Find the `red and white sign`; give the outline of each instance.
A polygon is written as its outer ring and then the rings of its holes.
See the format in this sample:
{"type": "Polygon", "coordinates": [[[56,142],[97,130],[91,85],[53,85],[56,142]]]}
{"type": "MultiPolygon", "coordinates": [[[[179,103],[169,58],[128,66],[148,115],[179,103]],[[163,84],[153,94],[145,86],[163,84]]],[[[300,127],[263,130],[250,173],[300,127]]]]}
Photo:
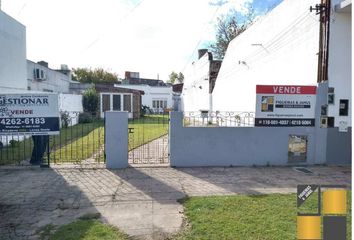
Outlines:
{"type": "Polygon", "coordinates": [[[256,88],[257,97],[256,102],[256,113],[255,126],[275,126],[279,127],[284,126],[288,127],[291,126],[314,126],[315,122],[315,113],[316,91],[317,90],[316,86],[307,86],[285,85],[257,85],[256,88]]]}
{"type": "Polygon", "coordinates": [[[316,94],[316,91],[317,87],[315,86],[299,86],[279,85],[257,85],[256,88],[256,93],[259,94],[263,93],[266,94],[305,94],[307,95],[316,94]]]}

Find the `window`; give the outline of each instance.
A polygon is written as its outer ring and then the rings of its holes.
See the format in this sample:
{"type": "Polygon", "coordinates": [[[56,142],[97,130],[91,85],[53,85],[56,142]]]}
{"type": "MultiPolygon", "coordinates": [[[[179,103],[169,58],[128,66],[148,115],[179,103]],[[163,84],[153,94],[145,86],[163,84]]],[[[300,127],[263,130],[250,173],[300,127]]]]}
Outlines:
{"type": "Polygon", "coordinates": [[[123,98],[124,102],[123,106],[124,104],[123,109],[125,111],[132,112],[131,105],[132,105],[131,102],[131,95],[124,95],[123,98]]]}
{"type": "Polygon", "coordinates": [[[116,111],[121,111],[121,95],[113,95],[113,110],[116,111]]]}
{"type": "Polygon", "coordinates": [[[110,95],[108,94],[102,94],[102,112],[109,111],[110,111],[110,95]]]}
{"type": "Polygon", "coordinates": [[[339,116],[348,116],[349,102],[349,100],[347,99],[340,99],[339,110],[339,116]]]}
{"type": "Polygon", "coordinates": [[[34,78],[40,80],[44,80],[45,78],[45,72],[41,69],[36,68],[34,71],[34,78]]]}
{"type": "Polygon", "coordinates": [[[162,109],[166,109],[167,107],[167,100],[153,100],[152,103],[153,108],[162,109]]]}

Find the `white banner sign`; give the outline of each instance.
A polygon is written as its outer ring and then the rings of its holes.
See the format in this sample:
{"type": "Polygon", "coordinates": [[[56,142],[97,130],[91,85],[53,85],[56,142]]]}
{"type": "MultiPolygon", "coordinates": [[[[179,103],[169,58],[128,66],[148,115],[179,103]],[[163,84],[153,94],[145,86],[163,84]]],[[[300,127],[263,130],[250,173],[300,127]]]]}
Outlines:
{"type": "Polygon", "coordinates": [[[316,86],[294,86],[272,85],[257,85],[256,91],[257,95],[256,100],[256,111],[255,126],[274,126],[279,127],[283,126],[287,127],[296,126],[314,126],[315,120],[316,86]]]}
{"type": "Polygon", "coordinates": [[[30,93],[26,94],[0,94],[0,134],[23,133],[30,133],[36,135],[40,135],[59,134],[59,118],[58,99],[58,95],[54,94],[44,94],[38,93],[34,94],[30,93]]]}

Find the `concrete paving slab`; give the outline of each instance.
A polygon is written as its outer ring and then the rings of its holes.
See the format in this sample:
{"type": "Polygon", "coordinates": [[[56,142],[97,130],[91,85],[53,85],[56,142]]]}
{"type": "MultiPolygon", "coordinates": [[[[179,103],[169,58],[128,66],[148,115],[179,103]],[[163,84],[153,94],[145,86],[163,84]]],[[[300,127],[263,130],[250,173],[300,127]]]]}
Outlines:
{"type": "Polygon", "coordinates": [[[297,184],[337,184],[351,186],[351,167],[338,167],[312,166],[308,168],[314,173],[310,175],[294,171],[291,167],[267,167],[195,168],[131,168],[113,171],[102,168],[95,169],[59,166],[49,169],[21,168],[0,168],[0,239],[37,239],[36,230],[47,224],[63,225],[70,222],[88,213],[100,213],[102,221],[112,224],[129,234],[140,239],[165,239],[172,233],[176,232],[182,226],[183,212],[183,206],[176,201],[186,196],[198,196],[248,194],[283,193],[295,192],[297,184]]]}

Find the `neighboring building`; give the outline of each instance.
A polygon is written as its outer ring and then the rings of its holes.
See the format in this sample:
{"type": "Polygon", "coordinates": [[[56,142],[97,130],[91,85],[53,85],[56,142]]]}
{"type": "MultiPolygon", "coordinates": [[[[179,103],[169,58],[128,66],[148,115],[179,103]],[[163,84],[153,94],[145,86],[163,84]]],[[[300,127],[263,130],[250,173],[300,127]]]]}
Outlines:
{"type": "Polygon", "coordinates": [[[173,105],[173,101],[172,96],[173,98],[172,86],[158,79],[148,79],[140,78],[140,74],[137,72],[125,72],[126,79],[122,80],[122,84],[117,84],[114,86],[118,87],[143,91],[145,93],[142,97],[142,105],[147,106],[155,113],[163,113],[167,109],[172,109],[173,105]]]}
{"type": "Polygon", "coordinates": [[[331,90],[330,91],[334,95],[333,103],[328,103],[328,116],[334,117],[334,121],[333,123],[334,127],[339,127],[340,123],[345,124],[351,127],[352,118],[351,117],[352,95],[351,91],[352,87],[352,62],[351,58],[352,54],[351,42],[352,44],[351,31],[352,27],[351,8],[352,7],[351,0],[332,0],[330,27],[329,25],[330,33],[328,50],[329,48],[328,65],[328,86],[331,90]]]}
{"type": "Polygon", "coordinates": [[[309,8],[319,3],[319,0],[284,0],[270,12],[253,23],[249,28],[236,38],[230,42],[219,73],[213,93],[213,110],[218,111],[241,111],[254,112],[256,104],[256,85],[315,85],[317,80],[317,73],[319,42],[319,18],[314,12],[310,13],[309,8]]]}
{"type": "Polygon", "coordinates": [[[213,60],[213,54],[206,49],[198,49],[198,55],[199,59],[195,62],[186,70],[185,75],[183,89],[181,97],[182,99],[182,110],[187,111],[212,110],[212,95],[217,77],[221,66],[222,61],[218,60],[213,60]]]}
{"type": "Polygon", "coordinates": [[[172,85],[173,97],[173,111],[182,111],[181,100],[181,96],[183,89],[183,83],[180,83],[172,85]]]}
{"type": "Polygon", "coordinates": [[[1,93],[10,92],[12,93],[17,92],[22,92],[27,91],[26,68],[26,30],[25,26],[20,23],[0,10],[0,44],[1,48],[0,53],[0,89],[1,93]]]}
{"type": "Polygon", "coordinates": [[[144,92],[145,93],[142,97],[142,105],[147,106],[156,113],[162,113],[167,109],[171,109],[173,105],[172,95],[172,86],[158,86],[140,85],[136,85],[116,84],[115,86],[122,88],[139,90],[144,92]]]}
{"type": "Polygon", "coordinates": [[[70,84],[70,93],[75,94],[83,94],[84,91],[94,86],[94,84],[92,83],[82,83],[74,81],[73,80],[70,84]]]}
{"type": "Polygon", "coordinates": [[[144,93],[143,91],[125,88],[120,87],[120,85],[111,84],[107,83],[108,84],[96,84],[95,87],[96,91],[99,93],[100,99],[100,117],[104,119],[104,111],[128,111],[129,118],[139,118],[141,109],[141,98],[144,93]]]}
{"type": "Polygon", "coordinates": [[[352,18],[351,13],[352,5],[351,0],[334,0],[330,1],[322,1],[326,6],[331,2],[328,13],[321,13],[322,22],[320,34],[322,38],[322,54],[320,53],[319,86],[325,86],[326,92],[326,100],[321,107],[321,124],[323,128],[327,127],[327,131],[323,136],[326,140],[326,144],[325,155],[327,164],[351,164],[352,158],[352,99],[352,40],[351,34],[352,24],[352,18]],[[326,62],[326,54],[328,51],[328,57],[326,62]],[[326,39],[329,38],[328,45],[326,39]]]}
{"type": "Polygon", "coordinates": [[[140,85],[159,86],[167,86],[167,85],[164,81],[157,79],[152,79],[140,78],[140,73],[138,72],[132,72],[126,71],[125,74],[125,79],[122,80],[122,84],[131,85],[140,85]]]}
{"type": "Polygon", "coordinates": [[[27,71],[28,89],[31,90],[47,92],[66,93],[70,93],[70,84],[75,82],[71,80],[71,70],[65,64],[61,65],[61,69],[56,70],[49,68],[48,63],[43,61],[37,63],[27,60],[27,71]]]}

